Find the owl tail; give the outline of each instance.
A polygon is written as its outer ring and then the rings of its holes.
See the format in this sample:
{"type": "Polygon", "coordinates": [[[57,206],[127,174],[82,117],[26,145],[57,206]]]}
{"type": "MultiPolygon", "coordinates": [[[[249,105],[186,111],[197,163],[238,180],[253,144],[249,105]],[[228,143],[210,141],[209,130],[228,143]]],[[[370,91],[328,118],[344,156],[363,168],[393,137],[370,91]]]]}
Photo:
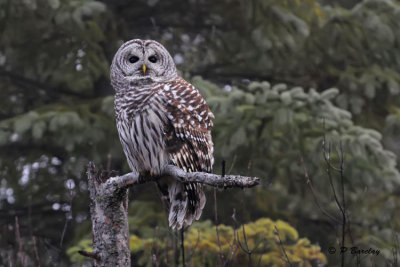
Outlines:
{"type": "Polygon", "coordinates": [[[169,224],[171,228],[181,229],[184,222],[188,225],[192,224],[194,220],[198,220],[202,213],[206,200],[202,185],[197,183],[183,183],[176,181],[174,181],[169,184],[168,189],[170,203],[169,216],[169,224]]]}

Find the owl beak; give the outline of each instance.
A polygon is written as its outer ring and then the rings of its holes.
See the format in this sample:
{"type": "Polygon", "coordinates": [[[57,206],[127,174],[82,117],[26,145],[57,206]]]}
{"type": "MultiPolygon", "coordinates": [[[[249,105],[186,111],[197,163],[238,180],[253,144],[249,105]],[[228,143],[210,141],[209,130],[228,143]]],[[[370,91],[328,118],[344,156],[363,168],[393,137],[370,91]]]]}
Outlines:
{"type": "Polygon", "coordinates": [[[146,72],[146,66],[144,63],[142,67],[143,73],[144,75],[146,72]]]}

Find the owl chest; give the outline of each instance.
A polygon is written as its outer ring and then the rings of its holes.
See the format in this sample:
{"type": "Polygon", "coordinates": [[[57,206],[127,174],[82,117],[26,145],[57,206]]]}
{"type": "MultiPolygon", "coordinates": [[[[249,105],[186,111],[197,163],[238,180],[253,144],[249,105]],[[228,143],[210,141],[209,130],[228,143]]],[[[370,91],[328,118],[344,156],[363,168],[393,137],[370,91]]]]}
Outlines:
{"type": "Polygon", "coordinates": [[[155,104],[144,106],[140,112],[131,112],[131,110],[122,109],[117,119],[117,125],[120,139],[130,167],[139,172],[149,172],[154,175],[159,174],[164,166],[169,162],[165,150],[165,136],[164,131],[165,119],[163,111],[160,107],[155,104]]]}

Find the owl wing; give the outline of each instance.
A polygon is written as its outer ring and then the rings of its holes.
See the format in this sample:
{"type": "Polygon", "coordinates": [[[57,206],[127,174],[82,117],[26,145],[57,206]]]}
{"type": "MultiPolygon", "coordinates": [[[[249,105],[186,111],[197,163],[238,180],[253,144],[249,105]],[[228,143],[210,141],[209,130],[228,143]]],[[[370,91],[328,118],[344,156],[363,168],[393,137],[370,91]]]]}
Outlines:
{"type": "Polygon", "coordinates": [[[186,171],[193,172],[200,171],[211,172],[214,159],[213,156],[213,145],[211,137],[211,129],[213,125],[211,120],[214,116],[198,90],[191,84],[181,78],[174,82],[164,85],[164,91],[167,97],[167,116],[170,123],[166,130],[166,149],[170,156],[172,163],[186,171]]]}
{"type": "MultiPolygon", "coordinates": [[[[214,117],[205,101],[197,89],[191,84],[180,78],[173,82],[164,84],[163,92],[166,97],[166,106],[168,122],[165,128],[165,138],[166,149],[170,159],[171,163],[188,172],[202,171],[211,172],[213,163],[213,144],[211,138],[212,119],[214,117]]],[[[180,229],[185,221],[189,226],[195,219],[199,219],[206,201],[202,185],[197,183],[190,182],[182,184],[176,181],[168,187],[170,203],[169,222],[171,227],[180,229]]]]}

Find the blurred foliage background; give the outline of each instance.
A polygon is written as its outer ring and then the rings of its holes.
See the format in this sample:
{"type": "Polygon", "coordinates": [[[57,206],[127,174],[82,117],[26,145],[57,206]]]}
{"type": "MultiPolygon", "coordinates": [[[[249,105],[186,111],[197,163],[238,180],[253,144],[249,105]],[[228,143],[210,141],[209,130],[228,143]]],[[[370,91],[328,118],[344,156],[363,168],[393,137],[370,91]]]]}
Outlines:
{"type": "MultiPolygon", "coordinates": [[[[400,177],[398,164],[400,153],[400,52],[400,2],[392,0],[333,0],[226,0],[216,1],[198,0],[180,1],[138,0],[134,1],[52,0],[0,0],[0,265],[23,266],[36,266],[39,260],[42,266],[91,266],[88,260],[77,254],[78,249],[90,249],[91,231],[85,168],[89,161],[124,173],[129,171],[119,143],[114,120],[113,91],[109,84],[109,66],[114,53],[123,42],[133,38],[154,39],[165,45],[173,57],[182,76],[200,89],[216,116],[213,134],[216,161],[215,172],[220,172],[222,159],[226,161],[229,172],[262,177],[262,186],[248,190],[235,189],[218,192],[218,222],[225,255],[229,254],[235,230],[243,243],[242,224],[246,227],[250,247],[255,248],[253,261],[261,266],[285,266],[283,247],[292,263],[314,266],[319,263],[334,266],[340,263],[340,254],[328,254],[328,248],[340,245],[341,218],[327,175],[322,146],[324,138],[331,144],[331,158],[334,165],[339,166],[342,146],[344,154],[344,183],[348,221],[345,245],[379,249],[381,254],[361,256],[361,266],[384,266],[397,264],[395,244],[399,233],[400,177]],[[306,173],[312,182],[315,194],[311,192],[306,173]],[[278,242],[274,224],[278,230],[282,245],[278,242]]],[[[129,216],[133,262],[139,266],[151,266],[153,255],[157,254],[160,266],[172,266],[174,233],[167,228],[161,202],[155,186],[149,184],[131,188],[129,216]]],[[[215,230],[213,191],[209,189],[206,207],[200,221],[187,231],[185,248],[194,255],[187,261],[193,266],[218,266],[219,251],[215,230]]],[[[246,255],[238,246],[231,266],[244,266],[250,263],[246,255]]],[[[332,177],[337,194],[342,194],[340,176],[334,171],[332,177]]],[[[345,266],[355,266],[358,257],[348,254],[345,266]]]]}

